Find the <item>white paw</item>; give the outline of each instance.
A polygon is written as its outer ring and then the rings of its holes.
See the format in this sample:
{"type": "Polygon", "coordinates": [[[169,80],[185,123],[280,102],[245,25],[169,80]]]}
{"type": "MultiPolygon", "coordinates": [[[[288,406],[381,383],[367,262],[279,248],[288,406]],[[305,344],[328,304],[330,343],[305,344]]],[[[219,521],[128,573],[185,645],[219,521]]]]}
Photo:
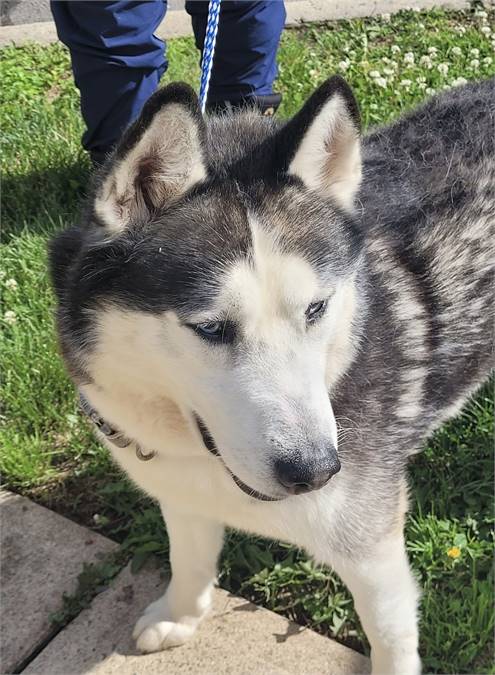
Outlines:
{"type": "Polygon", "coordinates": [[[166,601],[166,596],[149,605],[136,624],[133,633],[133,637],[136,641],[137,648],[143,652],[154,652],[181,645],[193,635],[201,619],[189,616],[182,617],[178,621],[174,621],[166,601]]]}
{"type": "Polygon", "coordinates": [[[417,651],[410,652],[406,651],[397,653],[383,653],[379,656],[372,651],[372,666],[371,675],[421,675],[421,662],[417,651]]]}

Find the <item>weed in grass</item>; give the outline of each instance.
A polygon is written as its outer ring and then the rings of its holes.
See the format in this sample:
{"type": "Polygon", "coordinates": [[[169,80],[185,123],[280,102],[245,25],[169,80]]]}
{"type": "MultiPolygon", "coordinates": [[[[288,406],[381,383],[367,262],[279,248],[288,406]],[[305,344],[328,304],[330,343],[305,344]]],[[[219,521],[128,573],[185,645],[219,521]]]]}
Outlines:
{"type": "MultiPolygon", "coordinates": [[[[79,202],[88,190],[89,162],[80,149],[82,123],[66,50],[58,45],[47,47],[4,48],[0,59],[3,193],[0,347],[3,358],[0,466],[6,485],[122,542],[124,555],[132,556],[135,570],[152,554],[167,558],[167,540],[158,508],[125,479],[93,437],[86,420],[79,415],[74,394],[56,352],[52,315],[54,300],[49,288],[45,249],[48,236],[74,220],[79,202]]],[[[426,671],[452,673],[493,671],[493,576],[492,572],[493,524],[493,389],[487,385],[458,417],[440,430],[411,465],[411,513],[407,525],[408,550],[422,587],[421,650],[426,671]]],[[[277,88],[284,95],[280,115],[290,116],[322,80],[335,71],[345,75],[357,94],[365,126],[387,122],[437,90],[495,74],[494,13],[479,9],[468,12],[403,12],[395,16],[341,22],[286,31],[282,40],[277,88]]],[[[287,545],[229,532],[222,556],[220,576],[221,585],[363,650],[367,647],[349,595],[339,579],[287,545]]],[[[170,69],[164,81],[184,80],[196,86],[198,79],[198,58],[191,38],[170,41],[169,50],[170,69]]],[[[107,582],[113,568],[87,571],[79,595],[58,619],[64,620],[91,598],[90,589],[107,582]]]]}
{"type": "Polygon", "coordinates": [[[97,563],[84,563],[82,571],[78,577],[78,585],[76,591],[72,594],[63,594],[63,603],[61,609],[52,613],[49,617],[53,627],[59,629],[63,627],[79,614],[81,610],[87,607],[96,595],[106,589],[111,581],[121,570],[126,562],[126,556],[124,552],[120,550],[114,553],[107,554],[104,559],[97,563]]]}

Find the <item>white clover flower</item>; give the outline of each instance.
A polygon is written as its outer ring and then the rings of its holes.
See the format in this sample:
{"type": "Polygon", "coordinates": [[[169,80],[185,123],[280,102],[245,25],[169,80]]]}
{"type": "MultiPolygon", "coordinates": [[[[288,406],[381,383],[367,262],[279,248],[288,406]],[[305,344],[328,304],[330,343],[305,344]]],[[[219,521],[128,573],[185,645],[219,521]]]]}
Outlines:
{"type": "Polygon", "coordinates": [[[470,55],[474,57],[478,57],[480,53],[478,48],[472,48],[469,53],[470,53],[470,55]]]}
{"type": "Polygon", "coordinates": [[[427,88],[426,82],[422,82],[418,83],[418,88],[423,91],[427,88]]]}
{"type": "Polygon", "coordinates": [[[390,22],[391,18],[391,17],[390,13],[382,13],[380,19],[385,22],[390,22]]]}
{"type": "Polygon", "coordinates": [[[443,76],[446,76],[448,72],[449,68],[448,64],[444,63],[440,63],[437,67],[438,72],[443,76]]]}
{"type": "Polygon", "coordinates": [[[456,87],[457,86],[461,86],[467,84],[467,80],[463,77],[458,77],[452,82],[452,86],[456,87]]]}
{"type": "Polygon", "coordinates": [[[17,321],[17,317],[14,311],[10,310],[8,310],[4,313],[4,317],[3,317],[5,322],[11,325],[15,324],[17,321]]]}
{"type": "Polygon", "coordinates": [[[455,26],[455,31],[460,35],[464,35],[466,32],[466,28],[463,26],[457,26],[456,28],[455,26]]]}
{"type": "Polygon", "coordinates": [[[379,71],[375,70],[373,70],[369,72],[369,76],[373,79],[379,78],[381,76],[379,71]]]}
{"type": "Polygon", "coordinates": [[[479,31],[485,35],[490,35],[491,33],[492,32],[490,27],[488,26],[482,26],[479,31]]]}
{"type": "Polygon", "coordinates": [[[438,53],[438,49],[436,47],[432,46],[427,49],[429,50],[427,50],[430,55],[436,55],[438,53]]]}
{"type": "Polygon", "coordinates": [[[487,57],[483,58],[482,62],[484,65],[489,66],[492,64],[492,58],[490,57],[487,57]]]}
{"type": "Polygon", "coordinates": [[[391,46],[391,50],[392,54],[396,54],[401,52],[401,47],[395,44],[394,44],[391,46]]]}
{"type": "Polygon", "coordinates": [[[382,57],[381,61],[387,65],[389,69],[397,70],[399,68],[399,64],[397,62],[386,57],[382,57]]]}
{"type": "Polygon", "coordinates": [[[402,79],[399,84],[403,87],[408,88],[411,86],[412,82],[411,80],[407,79],[402,79]]]}
{"type": "Polygon", "coordinates": [[[413,6],[412,8],[411,6],[411,11],[416,12],[414,13],[419,13],[421,12],[421,8],[417,6],[413,6]]]}
{"type": "Polygon", "coordinates": [[[487,12],[483,10],[478,9],[474,12],[474,16],[478,18],[485,19],[489,16],[488,15],[487,12]]]}
{"type": "Polygon", "coordinates": [[[454,46],[451,51],[454,56],[461,56],[462,54],[462,50],[460,47],[454,46]]]}
{"type": "Polygon", "coordinates": [[[404,54],[404,58],[403,60],[405,64],[413,65],[415,61],[415,58],[413,53],[411,52],[407,52],[404,54]]]}
{"type": "Polygon", "coordinates": [[[470,61],[470,65],[472,69],[477,70],[479,67],[480,63],[478,59],[473,59],[470,61]]]}
{"type": "Polygon", "coordinates": [[[419,76],[416,78],[416,82],[419,83],[424,83],[426,82],[426,78],[423,76],[419,76]]]}
{"type": "Polygon", "coordinates": [[[447,90],[451,89],[453,87],[449,84],[444,84],[442,88],[442,89],[447,90]]]}
{"type": "Polygon", "coordinates": [[[351,63],[347,60],[339,62],[338,67],[341,70],[345,71],[349,68],[350,64],[351,63]]]}
{"type": "Polygon", "coordinates": [[[426,94],[430,96],[435,94],[436,92],[435,88],[427,87],[425,91],[426,94]]]}
{"type": "Polygon", "coordinates": [[[379,77],[374,79],[374,83],[378,86],[382,88],[386,88],[388,83],[386,78],[382,77],[379,77]]]}
{"type": "Polygon", "coordinates": [[[391,68],[384,68],[383,71],[384,75],[389,76],[389,77],[394,75],[395,73],[395,69],[391,68]]]}
{"type": "Polygon", "coordinates": [[[428,69],[432,69],[433,67],[433,63],[430,57],[425,55],[421,57],[419,62],[420,66],[424,66],[428,69]]]}
{"type": "Polygon", "coordinates": [[[12,291],[16,291],[18,287],[18,285],[17,281],[13,278],[10,278],[6,280],[5,285],[8,290],[12,291]]]}

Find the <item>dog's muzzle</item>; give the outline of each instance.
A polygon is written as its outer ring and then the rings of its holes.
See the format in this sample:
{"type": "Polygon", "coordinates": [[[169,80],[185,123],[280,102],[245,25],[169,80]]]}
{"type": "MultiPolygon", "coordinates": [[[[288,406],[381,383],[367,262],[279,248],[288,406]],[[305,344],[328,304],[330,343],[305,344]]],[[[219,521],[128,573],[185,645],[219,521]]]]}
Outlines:
{"type": "Polygon", "coordinates": [[[195,421],[202,438],[204,444],[211,454],[219,458],[227,470],[238,487],[246,494],[251,497],[260,501],[280,501],[284,497],[272,497],[259,492],[251,488],[247,485],[231,471],[224,461],[216,445],[212,436],[204,423],[195,412],[194,415],[195,421]]]}

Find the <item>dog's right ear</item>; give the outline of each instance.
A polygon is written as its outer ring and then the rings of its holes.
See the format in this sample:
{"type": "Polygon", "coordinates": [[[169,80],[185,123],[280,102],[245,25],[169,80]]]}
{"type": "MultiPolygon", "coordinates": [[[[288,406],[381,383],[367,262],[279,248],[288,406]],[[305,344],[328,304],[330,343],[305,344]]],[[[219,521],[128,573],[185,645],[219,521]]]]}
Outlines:
{"type": "Polygon", "coordinates": [[[186,84],[174,83],[156,92],[146,103],[140,116],[125,133],[109,161],[111,168],[95,192],[94,211],[99,223],[117,233],[133,223],[146,222],[155,211],[175,201],[193,185],[207,177],[201,149],[204,132],[204,124],[195,92],[186,84]]]}
{"type": "Polygon", "coordinates": [[[345,209],[352,209],[355,195],[359,187],[361,177],[360,122],[358,106],[351,89],[341,76],[332,76],[317,89],[300,110],[282,129],[278,137],[278,149],[279,165],[282,170],[300,179],[309,188],[324,196],[330,196],[345,209]]]}

